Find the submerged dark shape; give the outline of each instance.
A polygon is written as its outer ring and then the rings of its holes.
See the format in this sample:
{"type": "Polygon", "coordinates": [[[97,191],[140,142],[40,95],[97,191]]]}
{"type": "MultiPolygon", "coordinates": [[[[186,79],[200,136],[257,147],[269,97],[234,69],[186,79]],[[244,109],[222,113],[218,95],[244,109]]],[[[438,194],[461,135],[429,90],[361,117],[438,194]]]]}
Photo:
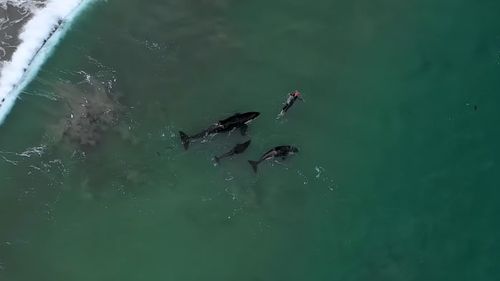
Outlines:
{"type": "Polygon", "coordinates": [[[300,151],[296,147],[289,145],[284,145],[280,146],[277,146],[264,153],[260,158],[259,160],[255,161],[250,160],[248,161],[256,174],[258,166],[262,161],[273,159],[278,157],[284,160],[287,156],[292,155],[297,152],[300,151]]]}
{"type": "Polygon", "coordinates": [[[54,85],[54,92],[58,94],[59,98],[66,104],[68,111],[58,124],[55,125],[53,129],[57,140],[66,142],[85,148],[97,145],[108,131],[116,127],[119,123],[124,108],[118,100],[119,95],[116,93],[111,93],[101,82],[89,77],[89,82],[77,85],[63,83],[54,85]]]}
{"type": "Polygon", "coordinates": [[[240,129],[242,135],[245,135],[249,123],[259,116],[261,114],[258,112],[247,112],[245,113],[237,113],[223,120],[219,121],[208,128],[197,134],[190,136],[183,132],[179,131],[182,143],[185,149],[187,150],[191,141],[197,139],[203,138],[209,135],[215,134],[219,133],[232,131],[234,129],[240,129]]]}
{"type": "Polygon", "coordinates": [[[278,118],[282,117],[293,105],[297,99],[303,101],[303,100],[299,91],[295,90],[293,93],[289,93],[288,97],[281,111],[278,116],[278,118]]]}
{"type": "Polygon", "coordinates": [[[235,145],[231,150],[227,152],[220,156],[215,156],[214,159],[218,164],[221,159],[237,154],[240,154],[244,152],[247,149],[251,142],[251,140],[249,140],[245,142],[240,144],[235,145]]]}

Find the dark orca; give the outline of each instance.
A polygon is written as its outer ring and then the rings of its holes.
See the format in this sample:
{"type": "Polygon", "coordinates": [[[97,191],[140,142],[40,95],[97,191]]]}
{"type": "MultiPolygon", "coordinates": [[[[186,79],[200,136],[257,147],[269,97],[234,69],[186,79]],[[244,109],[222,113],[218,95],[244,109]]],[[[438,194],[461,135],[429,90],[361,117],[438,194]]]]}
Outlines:
{"type": "Polygon", "coordinates": [[[206,136],[224,132],[229,132],[235,129],[240,129],[242,135],[245,135],[249,123],[261,114],[258,112],[248,112],[244,113],[237,113],[223,120],[219,121],[208,128],[197,134],[190,136],[183,132],[179,131],[182,143],[185,149],[188,150],[189,144],[192,140],[206,137],[206,136]]]}
{"type": "Polygon", "coordinates": [[[220,159],[222,159],[236,154],[240,154],[244,152],[247,149],[251,142],[251,140],[249,140],[244,143],[238,144],[235,146],[229,151],[220,156],[215,156],[214,158],[217,163],[219,163],[220,159]]]}
{"type": "Polygon", "coordinates": [[[283,160],[288,156],[298,152],[298,148],[288,145],[285,145],[281,146],[277,146],[271,149],[262,155],[259,160],[255,161],[250,160],[248,161],[252,167],[255,173],[257,172],[257,168],[260,163],[266,160],[277,158],[277,157],[283,159],[283,160]]]}

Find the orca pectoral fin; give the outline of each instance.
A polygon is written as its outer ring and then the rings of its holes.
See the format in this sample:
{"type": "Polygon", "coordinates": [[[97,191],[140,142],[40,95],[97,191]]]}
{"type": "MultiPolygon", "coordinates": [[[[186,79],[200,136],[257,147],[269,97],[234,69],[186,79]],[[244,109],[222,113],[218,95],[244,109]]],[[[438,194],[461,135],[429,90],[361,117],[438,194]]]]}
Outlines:
{"type": "Polygon", "coordinates": [[[242,136],[245,136],[248,129],[248,125],[244,124],[244,125],[240,127],[240,132],[242,136]]]}
{"type": "Polygon", "coordinates": [[[248,161],[252,168],[255,174],[256,172],[257,174],[257,170],[259,162],[257,161],[248,160],[248,161]]]}
{"type": "Polygon", "coordinates": [[[179,131],[180,138],[185,150],[187,150],[189,147],[190,137],[188,135],[181,131],[179,131]]]}

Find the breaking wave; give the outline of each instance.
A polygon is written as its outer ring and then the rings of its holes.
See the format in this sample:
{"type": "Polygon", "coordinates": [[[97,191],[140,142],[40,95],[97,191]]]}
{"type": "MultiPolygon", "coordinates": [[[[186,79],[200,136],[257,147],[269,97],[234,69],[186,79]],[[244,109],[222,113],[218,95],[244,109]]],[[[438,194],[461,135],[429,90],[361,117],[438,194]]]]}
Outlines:
{"type": "Polygon", "coordinates": [[[23,28],[23,31],[19,34],[20,43],[12,56],[11,60],[3,65],[0,75],[0,124],[2,124],[22,90],[36,75],[41,66],[50,55],[54,48],[69,28],[72,22],[81,11],[90,4],[93,0],[60,0],[38,1],[16,0],[8,0],[0,2],[0,6],[9,4],[26,11],[32,11],[33,15],[23,28]]]}

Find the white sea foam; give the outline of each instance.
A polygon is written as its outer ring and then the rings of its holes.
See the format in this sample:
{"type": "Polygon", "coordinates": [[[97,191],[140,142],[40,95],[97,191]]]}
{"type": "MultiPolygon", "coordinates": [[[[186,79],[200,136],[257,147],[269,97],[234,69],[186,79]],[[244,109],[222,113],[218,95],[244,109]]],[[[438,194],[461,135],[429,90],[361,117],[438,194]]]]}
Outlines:
{"type": "Polygon", "coordinates": [[[0,7],[4,8],[5,10],[7,7],[7,5],[11,5],[26,11],[29,11],[34,12],[35,9],[42,6],[45,2],[45,0],[0,0],[0,7]]]}
{"type": "MultiPolygon", "coordinates": [[[[49,0],[43,8],[35,11],[33,16],[25,25],[22,32],[19,37],[21,42],[14,53],[11,60],[3,65],[0,75],[0,124],[2,124],[5,118],[13,106],[18,96],[22,90],[36,75],[41,66],[49,56],[74,19],[92,0],[49,0]]],[[[25,3],[27,1],[21,0],[16,0],[17,4],[25,3]]]]}

